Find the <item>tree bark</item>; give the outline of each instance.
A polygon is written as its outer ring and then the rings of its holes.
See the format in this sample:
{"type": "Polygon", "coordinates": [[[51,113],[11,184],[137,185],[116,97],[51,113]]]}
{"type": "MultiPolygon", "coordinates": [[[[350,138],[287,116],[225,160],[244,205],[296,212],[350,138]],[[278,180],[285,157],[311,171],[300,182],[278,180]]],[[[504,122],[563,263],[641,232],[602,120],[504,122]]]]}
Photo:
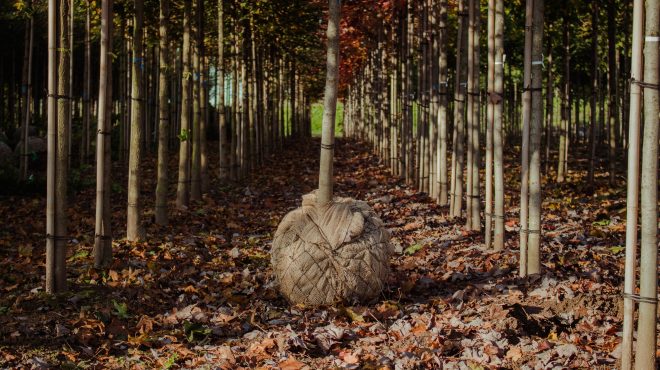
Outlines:
{"type": "Polygon", "coordinates": [[[564,181],[567,173],[567,159],[568,133],[568,122],[570,119],[570,101],[569,97],[570,91],[570,47],[568,15],[564,14],[563,19],[563,46],[564,52],[563,56],[564,60],[563,82],[561,100],[561,113],[560,132],[558,156],[557,181],[560,183],[564,181]]]}
{"type": "Polygon", "coordinates": [[[337,97],[337,85],[339,62],[339,44],[340,0],[329,0],[329,13],[327,33],[326,79],[324,97],[324,109],[322,127],[321,152],[319,179],[319,189],[317,197],[317,205],[323,206],[331,202],[333,198],[333,166],[334,144],[334,127],[336,111],[337,97]]]}
{"type": "Polygon", "coordinates": [[[103,0],[102,5],[101,36],[100,51],[100,67],[98,113],[97,152],[96,191],[96,211],[94,257],[96,269],[106,266],[112,261],[112,238],[110,216],[112,211],[109,209],[110,181],[109,175],[111,171],[110,167],[111,163],[109,156],[110,150],[110,133],[112,126],[110,119],[112,96],[112,82],[111,78],[112,64],[111,54],[112,50],[112,0],[103,0]]]}
{"type": "Polygon", "coordinates": [[[456,58],[456,64],[454,92],[454,121],[452,155],[452,167],[450,192],[451,196],[451,204],[450,213],[451,217],[460,217],[462,209],[463,185],[464,157],[465,119],[465,104],[467,89],[467,54],[465,48],[467,41],[467,25],[468,13],[465,2],[471,0],[459,0],[458,11],[458,34],[456,58]]]}
{"type": "Polygon", "coordinates": [[[81,164],[85,164],[89,161],[90,153],[90,136],[92,112],[91,111],[91,9],[92,5],[90,0],[88,0],[86,8],[85,35],[84,44],[85,42],[84,71],[83,96],[83,128],[81,152],[81,164]]]}
{"type": "Polygon", "coordinates": [[[169,68],[170,59],[169,52],[168,26],[170,13],[169,8],[169,0],[160,0],[159,32],[160,36],[159,43],[159,72],[158,96],[159,102],[158,106],[159,110],[158,115],[159,119],[158,136],[158,153],[157,176],[155,211],[155,222],[159,225],[163,226],[168,224],[168,209],[167,205],[168,183],[168,163],[169,159],[168,146],[170,125],[169,110],[169,86],[168,82],[170,77],[169,68]]]}
{"type": "MultiPolygon", "coordinates": [[[[633,338],[635,303],[631,297],[636,291],[636,276],[638,228],[639,190],[640,135],[641,105],[642,92],[640,84],[631,83],[630,88],[629,118],[627,180],[626,225],[626,241],[624,291],[624,313],[622,333],[621,358],[622,370],[632,370],[633,356],[633,338]]],[[[644,9],[644,0],[634,0],[633,13],[631,69],[630,73],[631,81],[642,81],[642,50],[644,31],[644,23],[643,19],[644,9]]]]}
{"type": "Polygon", "coordinates": [[[440,35],[439,50],[439,68],[438,77],[439,103],[437,119],[438,119],[438,154],[437,165],[439,194],[438,203],[443,206],[448,204],[448,197],[447,158],[447,136],[448,132],[447,125],[447,102],[448,86],[447,63],[447,41],[448,37],[447,26],[447,0],[439,0],[439,31],[440,35]]]}
{"type": "Polygon", "coordinates": [[[643,60],[644,66],[643,81],[646,85],[643,93],[644,113],[644,127],[641,172],[641,219],[640,266],[640,288],[639,295],[648,299],[639,301],[638,338],[637,350],[635,358],[635,368],[639,370],[656,368],[656,361],[657,292],[658,288],[657,275],[657,267],[658,201],[658,143],[659,135],[658,122],[660,110],[660,92],[658,88],[660,81],[658,68],[660,56],[660,3],[656,1],[646,1],[645,14],[645,42],[643,60]]]}
{"type": "Polygon", "coordinates": [[[596,148],[598,144],[597,131],[597,117],[598,85],[598,68],[599,64],[598,47],[598,16],[599,10],[597,1],[593,1],[591,4],[592,10],[592,35],[591,46],[592,50],[591,81],[591,99],[590,104],[591,112],[591,121],[589,141],[590,154],[589,158],[588,177],[588,184],[593,187],[594,183],[594,178],[596,155],[596,148]]]}
{"type": "Polygon", "coordinates": [[[471,172],[470,180],[471,190],[469,193],[468,204],[470,208],[469,214],[471,217],[468,227],[474,231],[481,231],[480,204],[480,180],[479,176],[480,150],[480,136],[479,134],[481,110],[480,97],[480,70],[479,66],[480,56],[480,49],[479,42],[480,38],[481,18],[480,4],[479,0],[473,0],[474,37],[473,48],[473,64],[472,83],[469,89],[471,90],[469,96],[473,98],[472,106],[471,145],[472,159],[470,168],[471,172]]]}
{"type": "Polygon", "coordinates": [[[609,184],[614,184],[616,169],[616,162],[617,147],[619,140],[619,118],[618,95],[618,86],[619,76],[617,62],[616,37],[617,30],[616,27],[616,5],[614,0],[609,0],[607,8],[608,22],[608,64],[609,86],[608,107],[608,139],[609,149],[608,153],[609,165],[609,184]]]}
{"type": "MultiPolygon", "coordinates": [[[[28,147],[29,127],[31,120],[32,80],[33,44],[34,44],[34,16],[32,14],[27,22],[26,37],[26,53],[24,62],[25,64],[23,80],[23,92],[24,96],[23,113],[24,111],[21,133],[21,137],[23,145],[20,160],[20,179],[23,181],[27,180],[28,176],[28,147]]],[[[31,0],[29,6],[33,6],[31,0]]]]}
{"type": "Polygon", "coordinates": [[[46,253],[46,292],[53,293],[64,291],[66,287],[66,272],[62,257],[63,251],[61,241],[57,239],[57,203],[61,200],[57,197],[58,193],[56,186],[58,175],[57,167],[59,162],[57,150],[58,144],[58,138],[57,89],[57,73],[56,69],[57,59],[57,7],[56,0],[48,0],[48,109],[48,115],[47,188],[47,230],[46,253]]]}
{"type": "Polygon", "coordinates": [[[180,142],[179,155],[178,178],[177,197],[176,204],[178,208],[182,209],[188,207],[190,199],[190,155],[191,141],[190,118],[191,80],[190,55],[191,0],[184,0],[183,36],[182,57],[182,63],[183,67],[181,89],[181,127],[179,135],[180,142]]]}
{"type": "Polygon", "coordinates": [[[485,209],[484,213],[485,217],[485,244],[486,248],[490,248],[492,244],[492,236],[493,188],[493,159],[494,153],[493,149],[494,123],[494,68],[495,50],[494,46],[495,30],[495,0],[488,0],[487,32],[488,58],[487,83],[488,94],[487,105],[486,130],[486,145],[485,186],[485,209]]]}
{"type": "Polygon", "coordinates": [[[534,0],[534,16],[533,27],[531,85],[532,91],[530,143],[529,184],[529,211],[528,234],[528,259],[527,274],[540,274],[540,258],[541,224],[541,145],[543,114],[543,103],[541,90],[542,86],[542,61],[544,18],[544,0],[534,0]]]}
{"type": "Polygon", "coordinates": [[[144,119],[145,101],[143,87],[144,54],[143,49],[143,0],[134,0],[134,7],[133,48],[132,73],[132,107],[130,137],[130,151],[129,160],[127,216],[127,239],[130,241],[137,241],[144,238],[144,230],[141,224],[141,199],[140,195],[141,173],[140,166],[142,159],[143,121],[144,119]]]}
{"type": "Polygon", "coordinates": [[[533,32],[532,28],[534,24],[534,0],[526,0],[526,21],[525,25],[524,54],[523,88],[522,107],[522,135],[521,158],[521,184],[520,207],[520,239],[519,243],[520,253],[520,276],[527,276],[529,272],[528,269],[528,239],[529,205],[529,149],[530,129],[531,107],[532,100],[531,91],[531,80],[533,32]]]}
{"type": "Polygon", "coordinates": [[[195,20],[192,28],[195,38],[192,49],[192,58],[193,62],[192,71],[192,104],[193,108],[192,147],[191,180],[190,201],[198,201],[202,199],[201,182],[201,143],[203,134],[201,128],[202,124],[201,101],[201,86],[200,82],[202,70],[201,69],[201,61],[202,35],[201,25],[202,7],[202,1],[198,0],[195,9],[195,20]]]}
{"type": "Polygon", "coordinates": [[[504,68],[504,0],[495,0],[494,58],[494,65],[493,114],[494,124],[493,122],[494,191],[494,208],[493,212],[494,224],[494,231],[493,246],[495,250],[502,250],[504,247],[505,230],[504,225],[504,194],[503,149],[504,148],[502,123],[503,117],[503,100],[504,86],[503,82],[504,68]]]}
{"type": "Polygon", "coordinates": [[[218,51],[217,88],[217,100],[219,136],[219,180],[226,180],[229,174],[229,163],[227,146],[228,144],[225,111],[225,80],[224,57],[224,21],[223,0],[218,0],[218,51]]]}

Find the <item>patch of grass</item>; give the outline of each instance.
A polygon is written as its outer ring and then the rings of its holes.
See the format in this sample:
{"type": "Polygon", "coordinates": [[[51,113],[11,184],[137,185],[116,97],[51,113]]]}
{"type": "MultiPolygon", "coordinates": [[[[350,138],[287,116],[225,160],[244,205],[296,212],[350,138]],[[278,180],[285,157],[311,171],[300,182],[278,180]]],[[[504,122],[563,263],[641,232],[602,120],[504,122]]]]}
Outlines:
{"type": "MultiPolygon", "coordinates": [[[[321,101],[316,103],[312,104],[311,113],[312,136],[319,137],[321,136],[322,125],[323,115],[323,105],[321,101]]],[[[343,136],[343,105],[341,102],[337,102],[336,116],[335,123],[335,136],[343,136]]]]}

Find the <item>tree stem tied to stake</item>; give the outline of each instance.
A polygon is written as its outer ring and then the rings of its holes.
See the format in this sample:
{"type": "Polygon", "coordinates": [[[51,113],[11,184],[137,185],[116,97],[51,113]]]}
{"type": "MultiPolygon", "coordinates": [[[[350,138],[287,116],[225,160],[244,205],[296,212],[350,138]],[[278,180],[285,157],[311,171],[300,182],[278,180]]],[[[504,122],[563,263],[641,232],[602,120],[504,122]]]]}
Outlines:
{"type": "Polygon", "coordinates": [[[317,199],[317,203],[321,206],[331,202],[333,195],[333,165],[334,143],[334,128],[337,100],[337,86],[339,59],[339,28],[341,0],[329,0],[329,15],[327,31],[327,63],[326,82],[324,96],[324,111],[322,125],[321,154],[319,180],[319,189],[317,199]]]}

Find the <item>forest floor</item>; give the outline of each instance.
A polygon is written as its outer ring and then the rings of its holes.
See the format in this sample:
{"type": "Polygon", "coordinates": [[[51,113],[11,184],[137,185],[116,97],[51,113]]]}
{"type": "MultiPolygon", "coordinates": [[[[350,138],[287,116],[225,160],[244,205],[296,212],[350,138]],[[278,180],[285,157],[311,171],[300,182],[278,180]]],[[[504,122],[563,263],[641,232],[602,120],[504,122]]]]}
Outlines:
{"type": "Polygon", "coordinates": [[[0,368],[276,368],[287,369],[356,368],[535,369],[558,368],[614,368],[617,360],[622,303],[620,298],[625,230],[625,189],[608,189],[606,176],[596,179],[603,184],[592,190],[581,186],[584,173],[576,170],[565,184],[547,183],[544,190],[542,275],[518,278],[517,168],[507,168],[506,224],[507,238],[505,251],[497,252],[483,248],[482,235],[463,231],[463,220],[446,219],[446,210],[391,176],[363,144],[340,139],[336,152],[337,194],[365,200],[373,206],[391,232],[396,253],[391,259],[392,274],[380,299],[371,305],[347,307],[290,307],[274,287],[269,254],[272,235],[284,214],[300,205],[302,195],[316,188],[319,141],[290,146],[272,158],[244,184],[218,185],[214,179],[209,193],[186,211],[173,211],[169,228],[153,226],[154,162],[146,164],[143,183],[148,237],[145,243],[129,243],[121,239],[125,223],[125,178],[114,179],[113,195],[114,262],[108,271],[95,271],[91,255],[94,227],[94,182],[81,187],[71,198],[68,258],[69,293],[49,297],[43,291],[44,262],[45,198],[41,195],[0,198],[0,267],[0,368]]]}

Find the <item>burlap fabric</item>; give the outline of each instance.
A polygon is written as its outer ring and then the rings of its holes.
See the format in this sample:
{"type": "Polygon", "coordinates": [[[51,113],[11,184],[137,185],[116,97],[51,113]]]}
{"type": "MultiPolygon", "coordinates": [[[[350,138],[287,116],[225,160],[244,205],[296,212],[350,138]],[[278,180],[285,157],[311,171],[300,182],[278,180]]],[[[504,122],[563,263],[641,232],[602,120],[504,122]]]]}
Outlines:
{"type": "Polygon", "coordinates": [[[389,233],[375,213],[365,202],[346,198],[335,197],[332,203],[321,207],[317,206],[315,192],[303,196],[303,206],[285,215],[276,232],[271,253],[271,260],[280,291],[292,304],[325,305],[339,302],[352,303],[369,301],[379,295],[389,272],[389,258],[392,253],[389,233]]]}

